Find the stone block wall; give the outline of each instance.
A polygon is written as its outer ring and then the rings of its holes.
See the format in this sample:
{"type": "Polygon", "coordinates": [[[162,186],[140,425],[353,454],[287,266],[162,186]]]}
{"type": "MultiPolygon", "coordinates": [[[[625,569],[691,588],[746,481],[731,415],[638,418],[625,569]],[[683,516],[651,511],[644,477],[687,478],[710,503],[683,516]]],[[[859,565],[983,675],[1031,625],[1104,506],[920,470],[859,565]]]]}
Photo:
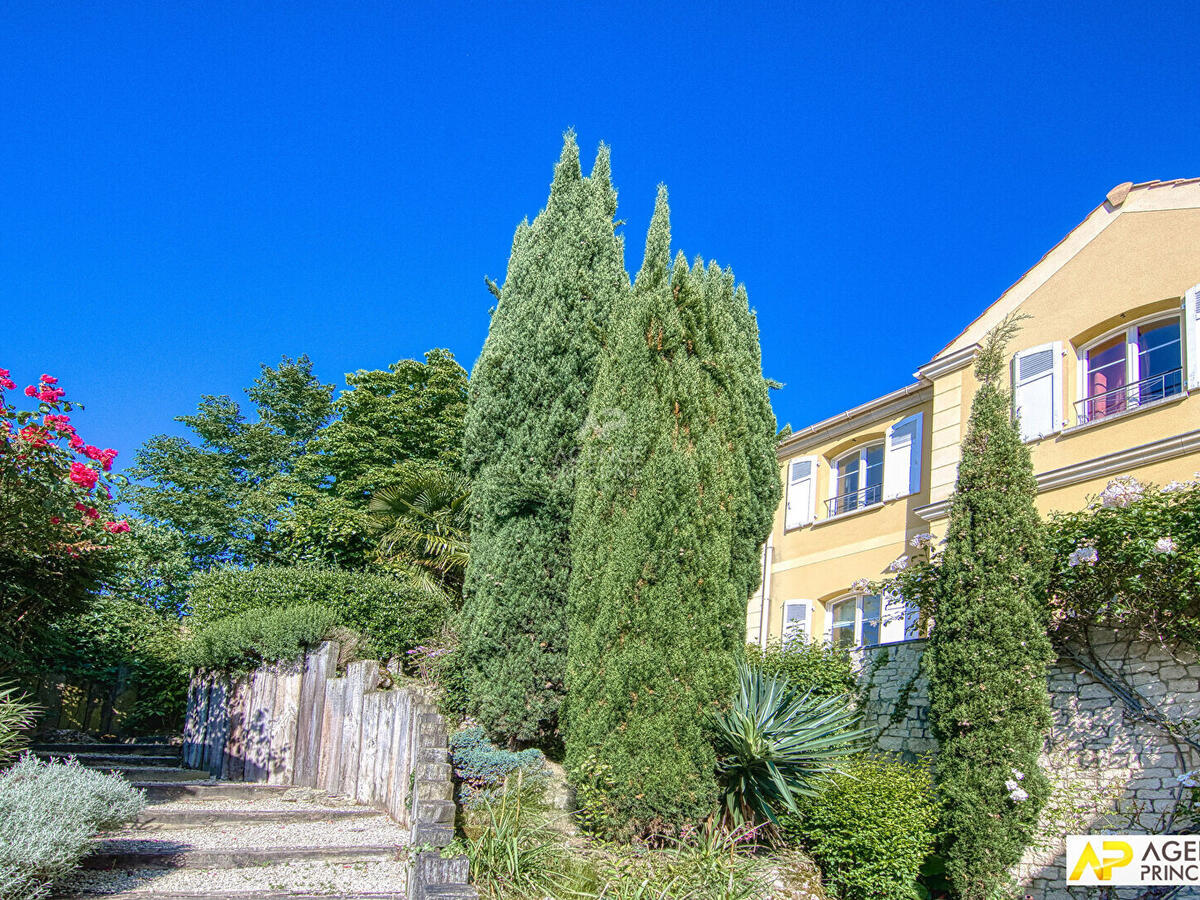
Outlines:
{"type": "MultiPolygon", "coordinates": [[[[1042,816],[1039,836],[1014,874],[1035,900],[1081,900],[1094,895],[1094,889],[1065,887],[1064,834],[1177,831],[1195,832],[1197,824],[1183,820],[1191,791],[1179,783],[1179,776],[1200,768],[1200,753],[1179,734],[1200,740],[1200,662],[1191,658],[1178,659],[1162,647],[1129,640],[1115,632],[1094,630],[1091,643],[1093,661],[1082,654],[1061,657],[1049,672],[1053,722],[1041,761],[1055,788],[1042,816]]],[[[916,640],[859,650],[856,657],[865,721],[876,730],[878,748],[914,759],[937,750],[928,726],[928,683],[920,667],[926,641],[916,640]]],[[[1175,898],[1200,898],[1200,888],[1184,888],[1175,898]]],[[[1113,896],[1138,896],[1137,888],[1113,896]]]]}

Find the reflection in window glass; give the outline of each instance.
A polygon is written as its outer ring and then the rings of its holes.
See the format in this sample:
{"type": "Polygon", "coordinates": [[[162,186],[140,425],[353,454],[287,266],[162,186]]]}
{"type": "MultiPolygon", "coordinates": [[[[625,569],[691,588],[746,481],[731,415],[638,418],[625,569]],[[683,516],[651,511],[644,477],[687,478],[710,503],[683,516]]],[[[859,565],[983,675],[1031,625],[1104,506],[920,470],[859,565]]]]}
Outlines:
{"type": "Polygon", "coordinates": [[[862,613],[862,626],[859,645],[869,645],[879,643],[881,622],[881,599],[878,595],[861,597],[862,613]]]}
{"type": "Polygon", "coordinates": [[[831,637],[833,646],[839,648],[852,648],[856,645],[855,634],[856,612],[856,598],[850,598],[834,604],[831,611],[832,619],[831,637]]]}
{"type": "Polygon", "coordinates": [[[1138,402],[1145,403],[1178,393],[1182,386],[1182,359],[1180,333],[1178,320],[1143,325],[1138,331],[1138,379],[1141,385],[1138,402]]]}

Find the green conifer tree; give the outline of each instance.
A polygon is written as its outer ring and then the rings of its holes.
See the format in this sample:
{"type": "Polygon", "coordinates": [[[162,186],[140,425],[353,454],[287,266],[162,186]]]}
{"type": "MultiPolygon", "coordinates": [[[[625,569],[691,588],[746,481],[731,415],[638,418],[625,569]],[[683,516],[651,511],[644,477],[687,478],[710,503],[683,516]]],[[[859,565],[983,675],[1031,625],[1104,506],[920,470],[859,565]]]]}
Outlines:
{"type": "Polygon", "coordinates": [[[600,344],[614,300],[629,289],[621,238],[615,234],[616,193],[611,184],[608,147],[601,145],[591,176],[582,176],[574,134],[567,133],[545,208],[530,224],[523,222],[516,230],[507,272],[487,339],[470,381],[464,445],[465,471],[473,479],[470,559],[466,576],[461,653],[467,683],[471,685],[470,711],[498,738],[514,743],[555,743],[566,662],[566,609],[569,572],[569,525],[574,492],[574,468],[589,395],[595,380],[600,344]]]}
{"type": "Polygon", "coordinates": [[[615,307],[581,453],[573,521],[566,762],[575,779],[583,778],[593,759],[608,767],[608,776],[595,785],[617,833],[643,832],[701,818],[713,809],[716,795],[709,715],[728,700],[734,684],[734,661],[744,649],[746,600],[758,580],[758,549],[765,540],[780,487],[774,460],[775,426],[758,360],[757,335],[744,291],[734,288],[732,272],[697,262],[690,268],[681,254],[671,266],[669,214],[665,189],[660,189],[642,267],[632,291],[615,307]]]}
{"type": "Polygon", "coordinates": [[[1007,320],[990,333],[978,355],[975,371],[980,386],[974,398],[951,508],[947,545],[935,580],[934,623],[924,662],[930,679],[930,723],[940,744],[935,772],[944,806],[943,828],[948,871],[962,900],[987,900],[1006,879],[1030,840],[1050,787],[1037,762],[1050,721],[1046,673],[1053,654],[1047,632],[1049,613],[1045,590],[1047,570],[1042,528],[1034,502],[1036,485],[1029,453],[1010,414],[1011,396],[1000,380],[1006,345],[1016,330],[1016,320],[1007,320]]]}

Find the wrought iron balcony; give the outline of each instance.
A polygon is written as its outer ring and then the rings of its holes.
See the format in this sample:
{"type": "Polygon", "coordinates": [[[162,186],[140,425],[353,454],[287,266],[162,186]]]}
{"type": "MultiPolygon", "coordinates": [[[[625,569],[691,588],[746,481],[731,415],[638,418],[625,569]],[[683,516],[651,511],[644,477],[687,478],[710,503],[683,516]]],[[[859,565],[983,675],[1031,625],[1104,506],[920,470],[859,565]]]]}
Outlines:
{"type": "Polygon", "coordinates": [[[856,491],[849,492],[827,500],[827,515],[830,517],[853,511],[874,504],[880,503],[882,498],[882,484],[875,484],[856,491]]]}
{"type": "Polygon", "coordinates": [[[1075,402],[1077,424],[1082,425],[1124,412],[1137,409],[1182,393],[1182,369],[1176,369],[1075,402]]]}

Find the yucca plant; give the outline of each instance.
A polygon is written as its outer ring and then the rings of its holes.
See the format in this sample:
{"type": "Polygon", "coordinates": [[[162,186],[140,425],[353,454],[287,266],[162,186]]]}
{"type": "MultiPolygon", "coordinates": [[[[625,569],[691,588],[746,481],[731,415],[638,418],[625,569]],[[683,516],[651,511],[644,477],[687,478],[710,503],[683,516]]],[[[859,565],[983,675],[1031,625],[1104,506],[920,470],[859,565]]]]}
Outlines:
{"type": "Polygon", "coordinates": [[[728,823],[736,827],[759,821],[777,825],[780,811],[795,812],[797,798],[814,795],[823,777],[841,771],[842,763],[865,748],[872,731],[860,727],[861,718],[844,696],[820,697],[808,692],[797,694],[785,678],[738,663],[738,692],[729,710],[716,717],[716,743],[723,812],[728,823]]]}
{"type": "Polygon", "coordinates": [[[24,733],[33,726],[38,709],[37,705],[29,701],[26,695],[18,693],[16,687],[0,685],[0,768],[9,764],[27,744],[27,739],[24,733]]]}

